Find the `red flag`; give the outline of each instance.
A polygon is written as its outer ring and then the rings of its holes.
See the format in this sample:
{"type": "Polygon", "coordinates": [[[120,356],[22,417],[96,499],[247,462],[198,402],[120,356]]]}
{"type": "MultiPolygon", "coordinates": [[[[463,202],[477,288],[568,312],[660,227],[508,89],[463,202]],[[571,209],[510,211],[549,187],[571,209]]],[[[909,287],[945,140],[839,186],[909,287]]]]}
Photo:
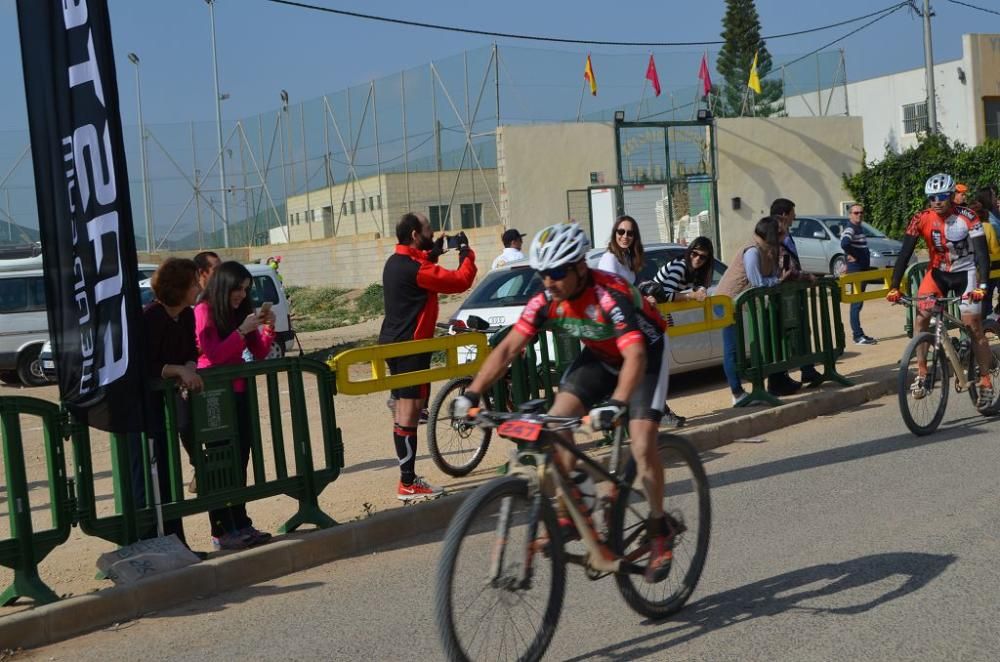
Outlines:
{"type": "Polygon", "coordinates": [[[645,78],[650,81],[657,97],[661,95],[661,88],[657,72],[653,55],[651,53],[645,78]]]}
{"type": "Polygon", "coordinates": [[[707,63],[707,55],[703,55],[698,75],[699,80],[702,82],[702,97],[708,96],[711,90],[712,84],[707,63]]]}

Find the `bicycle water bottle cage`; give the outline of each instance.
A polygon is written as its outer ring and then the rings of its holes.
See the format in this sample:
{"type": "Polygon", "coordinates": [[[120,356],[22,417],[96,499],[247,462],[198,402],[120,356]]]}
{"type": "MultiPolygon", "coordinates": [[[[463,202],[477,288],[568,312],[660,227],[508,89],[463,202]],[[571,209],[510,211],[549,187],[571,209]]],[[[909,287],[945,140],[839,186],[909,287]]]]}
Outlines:
{"type": "Polygon", "coordinates": [[[520,404],[517,411],[531,414],[538,413],[543,413],[547,404],[546,400],[542,398],[543,399],[533,399],[520,404]]]}

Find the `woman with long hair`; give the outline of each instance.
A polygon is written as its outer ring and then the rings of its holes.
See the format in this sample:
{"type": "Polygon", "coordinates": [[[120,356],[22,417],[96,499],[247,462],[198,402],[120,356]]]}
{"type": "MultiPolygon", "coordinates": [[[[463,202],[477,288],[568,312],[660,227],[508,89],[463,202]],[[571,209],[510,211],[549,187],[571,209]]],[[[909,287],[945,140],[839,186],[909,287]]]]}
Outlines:
{"type": "MultiPolygon", "coordinates": [[[[240,365],[243,361],[243,352],[248,349],[256,360],[265,359],[275,338],[273,312],[255,313],[249,294],[252,278],[247,268],[234,260],[221,263],[209,280],[202,298],[195,308],[196,336],[201,353],[198,359],[198,369],[227,365],[240,365]]],[[[237,504],[210,511],[213,546],[222,549],[240,549],[269,540],[272,535],[255,529],[247,515],[245,504],[237,504]]],[[[246,391],[246,379],[233,380],[242,466],[242,485],[246,484],[252,425],[246,391]]]]}
{"type": "Polygon", "coordinates": [[[644,264],[644,251],[638,225],[634,218],[625,214],[616,220],[606,252],[601,256],[597,269],[616,274],[623,278],[631,285],[635,285],[637,275],[641,270],[644,264]]]}
{"type": "Polygon", "coordinates": [[[689,244],[683,255],[662,266],[653,279],[660,287],[652,293],[658,303],[689,301],[704,301],[707,296],[707,288],[711,285],[714,269],[714,245],[708,237],[699,236],[689,244]]]}

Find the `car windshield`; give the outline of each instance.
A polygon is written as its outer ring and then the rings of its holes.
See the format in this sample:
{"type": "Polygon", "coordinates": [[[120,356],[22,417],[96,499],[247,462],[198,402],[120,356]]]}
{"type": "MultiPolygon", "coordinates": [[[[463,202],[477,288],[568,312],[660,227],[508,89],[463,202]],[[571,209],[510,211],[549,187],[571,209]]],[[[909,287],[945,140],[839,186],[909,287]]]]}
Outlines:
{"type": "Polygon", "coordinates": [[[486,277],[463,304],[462,309],[477,308],[485,308],[509,306],[524,306],[531,297],[542,289],[542,284],[534,270],[528,267],[519,267],[508,270],[493,272],[486,277]]]}
{"type": "MultiPolygon", "coordinates": [[[[835,237],[839,238],[843,229],[848,225],[849,221],[845,218],[830,218],[823,221],[831,230],[835,237]]],[[[862,231],[867,238],[886,238],[886,235],[868,223],[862,221],[862,231]]]]}

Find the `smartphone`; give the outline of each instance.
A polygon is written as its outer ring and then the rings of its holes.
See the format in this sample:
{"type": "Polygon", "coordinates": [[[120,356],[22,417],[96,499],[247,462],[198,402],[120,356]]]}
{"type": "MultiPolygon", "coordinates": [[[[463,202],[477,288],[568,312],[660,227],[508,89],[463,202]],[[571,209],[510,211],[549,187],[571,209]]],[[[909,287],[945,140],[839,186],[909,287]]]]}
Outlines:
{"type": "Polygon", "coordinates": [[[456,235],[452,236],[447,236],[447,247],[450,249],[455,249],[459,247],[459,237],[456,235]]]}
{"type": "Polygon", "coordinates": [[[258,316],[262,318],[266,316],[271,310],[272,302],[266,301],[262,303],[262,304],[258,312],[258,316]]]}

